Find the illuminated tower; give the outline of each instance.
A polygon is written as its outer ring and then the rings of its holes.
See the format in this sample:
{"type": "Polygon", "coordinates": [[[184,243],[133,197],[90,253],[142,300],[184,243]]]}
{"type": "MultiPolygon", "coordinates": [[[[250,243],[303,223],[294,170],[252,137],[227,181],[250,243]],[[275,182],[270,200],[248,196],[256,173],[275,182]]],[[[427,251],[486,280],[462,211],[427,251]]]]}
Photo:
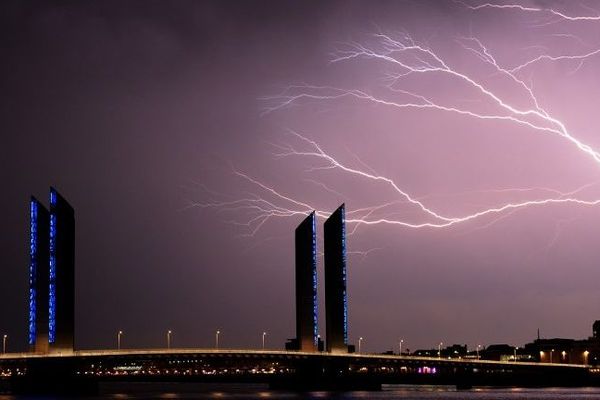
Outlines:
{"type": "Polygon", "coordinates": [[[69,204],[54,188],[50,188],[50,209],[49,244],[50,253],[49,268],[49,330],[48,335],[51,352],[72,352],[74,347],[74,236],[74,210],[69,204]]]}
{"type": "Polygon", "coordinates": [[[317,347],[318,318],[317,291],[316,217],[313,211],[295,230],[296,304],[296,334],[298,345],[298,350],[303,351],[315,351],[317,347]]]}
{"type": "Polygon", "coordinates": [[[49,254],[49,212],[37,199],[32,196],[30,202],[29,269],[29,297],[28,342],[30,351],[46,353],[48,350],[48,308],[49,276],[48,272],[49,254]]]}
{"type": "Polygon", "coordinates": [[[347,352],[348,348],[347,331],[348,333],[347,308],[346,270],[345,225],[345,206],[343,203],[327,220],[324,225],[325,274],[326,329],[326,348],[328,352],[347,352]]]}

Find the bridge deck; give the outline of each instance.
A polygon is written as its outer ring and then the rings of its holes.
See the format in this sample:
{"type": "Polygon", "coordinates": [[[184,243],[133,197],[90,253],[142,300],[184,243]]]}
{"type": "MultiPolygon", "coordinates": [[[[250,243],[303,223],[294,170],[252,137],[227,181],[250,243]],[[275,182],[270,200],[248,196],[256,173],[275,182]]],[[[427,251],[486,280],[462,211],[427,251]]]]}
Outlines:
{"type": "Polygon", "coordinates": [[[374,354],[310,352],[267,350],[236,349],[180,348],[178,349],[137,349],[105,350],[80,350],[68,353],[39,354],[26,352],[20,353],[9,353],[0,355],[0,361],[7,360],[74,357],[79,358],[116,357],[154,356],[166,357],[171,356],[175,357],[189,355],[216,356],[251,356],[267,358],[274,357],[299,358],[338,358],[368,361],[386,360],[391,361],[417,362],[445,364],[467,365],[474,366],[478,365],[485,366],[517,366],[521,367],[528,366],[540,368],[565,368],[590,369],[590,365],[554,363],[524,362],[516,362],[485,360],[407,356],[374,354]]]}

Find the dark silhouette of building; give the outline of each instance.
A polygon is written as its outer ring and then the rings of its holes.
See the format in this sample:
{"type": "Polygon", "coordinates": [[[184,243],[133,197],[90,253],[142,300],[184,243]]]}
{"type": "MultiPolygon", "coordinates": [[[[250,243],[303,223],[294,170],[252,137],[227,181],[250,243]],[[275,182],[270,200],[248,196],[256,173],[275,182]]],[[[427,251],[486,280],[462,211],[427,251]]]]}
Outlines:
{"type": "Polygon", "coordinates": [[[480,357],[481,359],[497,361],[514,361],[514,356],[516,353],[516,348],[511,345],[502,343],[504,344],[491,344],[484,348],[479,351],[480,357]]]}
{"type": "Polygon", "coordinates": [[[74,347],[74,248],[75,231],[74,210],[69,204],[54,188],[50,188],[50,209],[49,244],[50,251],[49,270],[49,328],[48,337],[51,352],[66,352],[73,351],[74,347]]]}
{"type": "Polygon", "coordinates": [[[438,357],[448,359],[461,359],[466,357],[468,353],[467,349],[467,345],[454,344],[445,348],[425,349],[419,349],[414,351],[413,354],[414,356],[423,357],[438,357]]]}
{"type": "Polygon", "coordinates": [[[348,331],[346,275],[345,217],[345,207],[343,203],[327,220],[324,225],[325,274],[326,329],[326,348],[328,352],[348,352],[348,331]]]}
{"type": "Polygon", "coordinates": [[[600,339],[600,320],[596,320],[593,324],[592,328],[593,332],[593,336],[592,337],[596,339],[600,339]]]}
{"type": "Polygon", "coordinates": [[[29,317],[28,342],[30,351],[39,352],[48,352],[48,309],[49,275],[48,265],[49,261],[49,212],[36,198],[32,196],[30,202],[29,269],[29,317]]]}
{"type": "Polygon", "coordinates": [[[295,263],[296,305],[296,334],[298,350],[303,351],[313,351],[317,350],[318,322],[317,281],[317,255],[316,232],[316,217],[314,211],[295,229],[295,263]]]}

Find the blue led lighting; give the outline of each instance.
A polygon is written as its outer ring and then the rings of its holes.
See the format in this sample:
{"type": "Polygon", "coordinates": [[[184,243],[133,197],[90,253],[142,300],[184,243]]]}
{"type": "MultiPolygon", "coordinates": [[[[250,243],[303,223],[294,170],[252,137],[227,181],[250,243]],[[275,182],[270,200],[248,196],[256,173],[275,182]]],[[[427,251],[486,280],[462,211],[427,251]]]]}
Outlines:
{"type": "Polygon", "coordinates": [[[317,250],[316,227],[316,217],[314,211],[311,215],[312,221],[312,273],[313,295],[313,342],[318,346],[318,314],[317,291],[317,250]]]}
{"type": "Polygon", "coordinates": [[[346,345],[348,342],[348,315],[347,292],[346,283],[347,279],[346,272],[346,238],[345,215],[345,208],[343,205],[341,208],[342,244],[341,242],[342,258],[342,266],[343,292],[343,320],[344,342],[346,345]]]}
{"type": "Polygon", "coordinates": [[[51,188],[50,195],[50,204],[52,205],[56,205],[57,199],[57,194],[55,190],[51,188]]]}
{"type": "Polygon", "coordinates": [[[37,255],[37,224],[38,206],[36,201],[32,200],[30,204],[30,254],[29,277],[29,324],[28,341],[30,345],[35,344],[36,334],[36,310],[37,306],[36,301],[36,287],[37,255]]]}
{"type": "MultiPolygon", "coordinates": [[[[56,313],[56,229],[57,231],[56,222],[56,215],[53,211],[50,216],[50,241],[49,245],[50,249],[49,272],[49,343],[55,343],[56,313]]],[[[51,200],[52,196],[53,191],[51,191],[51,200]]]]}

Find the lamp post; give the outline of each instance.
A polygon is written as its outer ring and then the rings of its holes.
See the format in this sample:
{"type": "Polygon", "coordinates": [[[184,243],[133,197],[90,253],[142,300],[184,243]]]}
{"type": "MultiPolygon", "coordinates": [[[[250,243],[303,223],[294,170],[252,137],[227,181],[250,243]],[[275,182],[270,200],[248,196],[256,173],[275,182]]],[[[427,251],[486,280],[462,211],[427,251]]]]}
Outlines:
{"type": "Polygon", "coordinates": [[[170,349],[171,347],[171,340],[172,332],[173,331],[169,330],[167,332],[167,348],[170,349]]]}
{"type": "Polygon", "coordinates": [[[562,354],[562,362],[565,363],[566,361],[566,351],[563,350],[561,354],[562,354]]]}
{"type": "Polygon", "coordinates": [[[218,349],[219,347],[219,340],[220,330],[217,330],[215,336],[215,349],[218,349]]]}
{"type": "Polygon", "coordinates": [[[440,342],[438,346],[438,358],[441,359],[441,348],[443,344],[443,342],[440,342]]]}
{"type": "Polygon", "coordinates": [[[361,345],[363,338],[361,337],[359,337],[358,348],[358,352],[360,355],[361,351],[361,345]]]}
{"type": "Polygon", "coordinates": [[[264,332],[262,334],[262,349],[264,352],[265,348],[265,338],[267,334],[268,333],[264,332]]]}
{"type": "Polygon", "coordinates": [[[583,353],[584,357],[584,365],[587,365],[588,363],[589,350],[588,352],[586,349],[583,353]]]}
{"type": "Polygon", "coordinates": [[[515,363],[517,362],[517,350],[520,348],[516,347],[514,349],[514,354],[513,358],[515,363]]]}
{"type": "Polygon", "coordinates": [[[479,361],[480,357],[480,353],[479,353],[481,346],[479,343],[477,346],[476,353],[477,351],[477,358],[479,361]]]}
{"type": "Polygon", "coordinates": [[[3,337],[3,354],[6,354],[6,345],[8,337],[8,335],[4,334],[3,337]]]}
{"type": "Polygon", "coordinates": [[[121,348],[121,338],[123,334],[123,333],[120,329],[117,334],[117,349],[120,350],[121,348]]]}
{"type": "Polygon", "coordinates": [[[402,345],[404,341],[402,340],[404,339],[400,339],[399,342],[399,354],[401,357],[402,353],[402,345]]]}
{"type": "Polygon", "coordinates": [[[550,362],[552,365],[553,361],[553,355],[554,349],[551,349],[550,356],[550,362]]]}

